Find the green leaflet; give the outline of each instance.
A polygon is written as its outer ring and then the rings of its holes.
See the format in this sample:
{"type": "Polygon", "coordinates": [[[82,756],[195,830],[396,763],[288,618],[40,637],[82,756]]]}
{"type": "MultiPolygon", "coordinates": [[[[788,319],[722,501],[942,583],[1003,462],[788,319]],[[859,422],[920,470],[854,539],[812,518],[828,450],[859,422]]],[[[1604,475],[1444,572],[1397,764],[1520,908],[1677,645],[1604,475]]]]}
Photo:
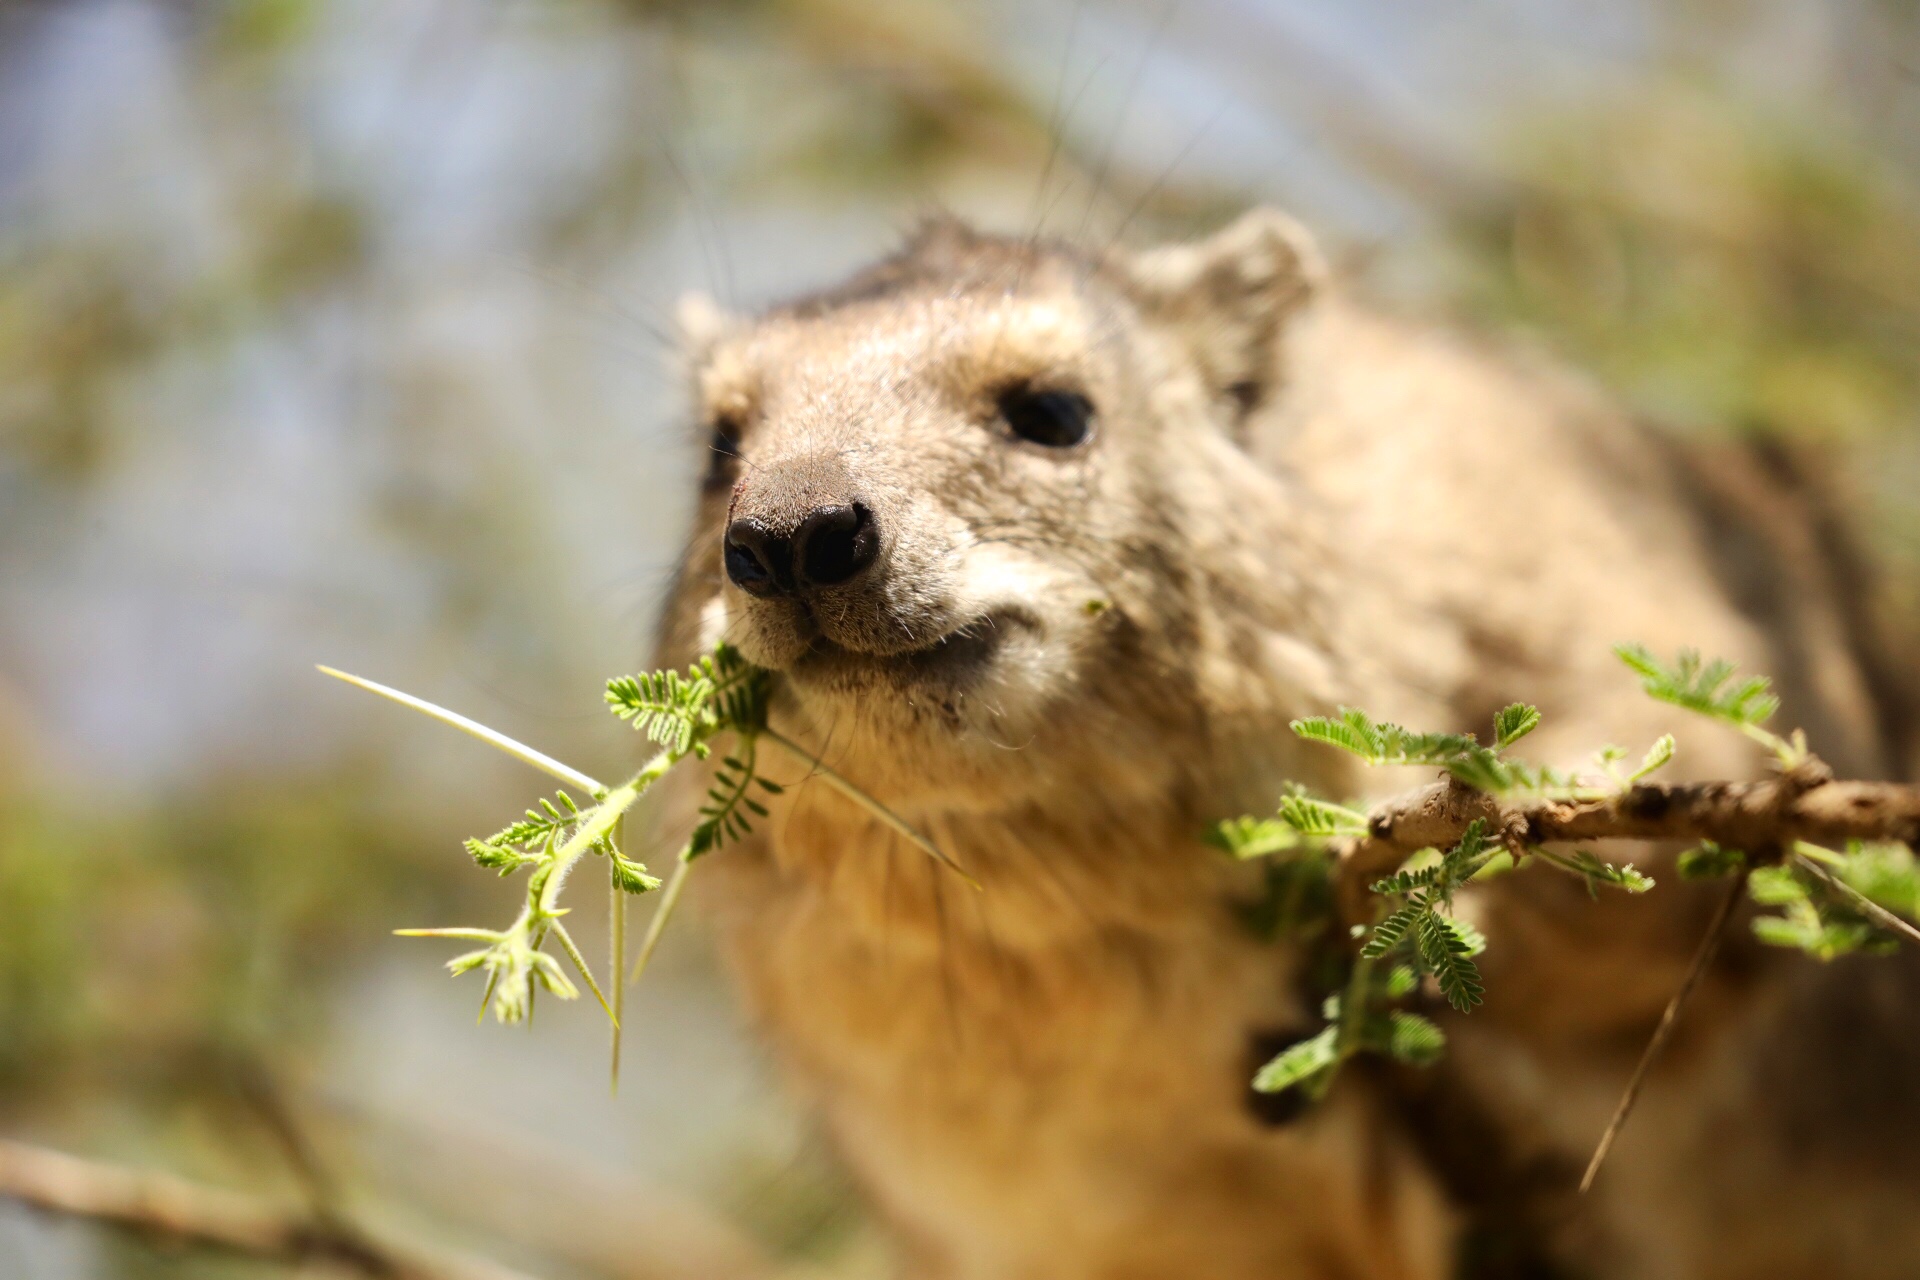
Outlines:
{"type": "Polygon", "coordinates": [[[1388,1014],[1389,1031],[1384,1050],[1397,1060],[1415,1066],[1427,1066],[1438,1060],[1444,1051],[1446,1042],[1445,1035],[1437,1025],[1423,1016],[1395,1009],[1388,1014]]]}
{"type": "Polygon", "coordinates": [[[1495,732],[1496,746],[1504,749],[1534,730],[1541,722],[1541,714],[1536,707],[1522,703],[1512,703],[1497,714],[1495,720],[1495,732]]]}
{"type": "Polygon", "coordinates": [[[1406,894],[1436,885],[1447,870],[1443,864],[1433,864],[1414,870],[1402,870],[1387,878],[1373,882],[1370,886],[1370,892],[1382,895],[1395,895],[1406,894]]]}
{"type": "Polygon", "coordinates": [[[1745,854],[1738,850],[1724,848],[1711,841],[1703,841],[1700,845],[1681,854],[1676,863],[1676,871],[1682,880],[1699,880],[1721,878],[1741,872],[1748,866],[1745,854]]]}
{"type": "Polygon", "coordinates": [[[689,838],[687,857],[696,858],[720,848],[725,842],[741,840],[752,831],[752,818],[768,816],[769,810],[751,794],[756,787],[768,794],[778,794],[782,789],[779,785],[758,776],[756,771],[758,743],[757,736],[743,736],[742,755],[726,757],[715,771],[713,786],[707,791],[707,800],[700,810],[701,818],[689,838]]]}
{"type": "Polygon", "coordinates": [[[1300,843],[1299,834],[1294,828],[1276,818],[1262,819],[1244,816],[1217,823],[1207,834],[1208,842],[1241,860],[1263,857],[1297,847],[1300,843]]]}
{"type": "Polygon", "coordinates": [[[1574,779],[1560,770],[1503,757],[1501,750],[1534,730],[1541,721],[1538,709],[1527,704],[1515,703],[1500,711],[1494,721],[1496,747],[1483,746],[1470,734],[1418,733],[1392,723],[1376,721],[1362,710],[1342,706],[1334,717],[1310,717],[1291,722],[1292,731],[1302,739],[1342,749],[1375,766],[1437,766],[1467,784],[1492,793],[1559,790],[1574,786],[1574,779]]]}
{"type": "Polygon", "coordinates": [[[1587,884],[1590,894],[1597,894],[1597,886],[1605,886],[1636,894],[1645,892],[1655,887],[1655,881],[1630,864],[1612,864],[1585,850],[1576,850],[1568,854],[1560,854],[1539,848],[1535,853],[1550,865],[1582,878],[1587,884]]]}
{"type": "Polygon", "coordinates": [[[1734,725],[1760,726],[1778,710],[1779,700],[1770,690],[1770,681],[1762,676],[1735,682],[1736,665],[1719,658],[1705,663],[1697,650],[1682,650],[1674,667],[1663,666],[1644,646],[1625,644],[1614,647],[1617,657],[1641,676],[1644,691],[1651,697],[1734,725]]]}
{"type": "Polygon", "coordinates": [[[1450,767],[1476,752],[1484,750],[1469,735],[1417,733],[1388,722],[1376,722],[1362,710],[1342,706],[1335,717],[1314,717],[1291,721],[1292,732],[1303,739],[1343,749],[1375,765],[1430,765],[1450,767]]]}
{"type": "Polygon", "coordinates": [[[616,678],[608,682],[605,698],[612,712],[677,756],[686,754],[692,748],[695,736],[706,724],[715,689],[712,680],[697,672],[691,679],[671,670],[616,678]]]}
{"type": "Polygon", "coordinates": [[[732,646],[723,643],[699,659],[684,673],[668,670],[610,679],[604,696],[613,713],[653,739],[675,756],[704,753],[705,740],[724,730],[753,735],[765,728],[772,674],[748,664],[732,646]]]}
{"type": "Polygon", "coordinates": [[[1414,975],[1408,969],[1380,982],[1369,977],[1361,991],[1349,991],[1349,997],[1330,996],[1321,1010],[1330,1023],[1315,1035],[1292,1045],[1265,1064],[1255,1076],[1254,1087],[1264,1093],[1302,1086],[1318,1094],[1328,1084],[1346,1055],[1362,1050],[1388,1055],[1397,1061],[1417,1067],[1431,1066],[1444,1051],[1445,1035],[1435,1023],[1418,1014],[1398,1009],[1379,1011],[1373,1006],[1376,999],[1408,995],[1413,989],[1414,975]]]}
{"type": "Polygon", "coordinates": [[[1475,819],[1467,828],[1460,842],[1444,855],[1441,864],[1442,874],[1436,885],[1438,901],[1448,900],[1453,890],[1471,878],[1498,849],[1488,835],[1485,820],[1475,819]]]}
{"type": "Polygon", "coordinates": [[[1486,951],[1488,944],[1485,935],[1474,925],[1457,917],[1445,916],[1440,918],[1443,925],[1452,933],[1458,952],[1468,957],[1476,957],[1486,951]]]}
{"type": "Polygon", "coordinates": [[[1777,909],[1774,913],[1757,917],[1752,926],[1756,937],[1767,944],[1798,949],[1824,962],[1858,951],[1885,953],[1898,944],[1885,919],[1876,919],[1868,902],[1911,921],[1920,902],[1920,870],[1911,851],[1904,846],[1854,842],[1844,853],[1802,843],[1796,846],[1796,857],[1783,864],[1756,868],[1748,879],[1748,894],[1756,904],[1777,909]]]}
{"type": "Polygon", "coordinates": [[[488,840],[468,838],[463,845],[478,866],[493,870],[504,876],[538,860],[536,856],[502,843],[496,837],[488,840]]]}
{"type": "Polygon", "coordinates": [[[1260,1092],[1276,1092],[1305,1083],[1330,1070],[1338,1061],[1338,1026],[1330,1025],[1314,1036],[1290,1046],[1262,1067],[1254,1078],[1253,1087],[1260,1092]]]}
{"type": "Polygon", "coordinates": [[[1673,734],[1667,734],[1658,739],[1649,749],[1639,767],[1626,777],[1626,781],[1631,784],[1639,781],[1661,768],[1671,761],[1677,749],[1673,734]]]}
{"type": "Polygon", "coordinates": [[[1425,897],[1421,896],[1396,910],[1374,925],[1360,954],[1361,959],[1371,960],[1380,958],[1397,945],[1415,928],[1419,921],[1432,911],[1425,897]]]}
{"type": "Polygon", "coordinates": [[[1802,844],[1799,851],[1833,864],[1833,870],[1840,880],[1878,905],[1910,920],[1920,918],[1920,859],[1905,844],[1851,841],[1843,854],[1802,844]]]}
{"type": "Polygon", "coordinates": [[[1704,663],[1697,650],[1682,650],[1672,668],[1662,664],[1641,645],[1618,645],[1614,650],[1619,659],[1640,676],[1643,690],[1651,697],[1736,727],[1771,750],[1784,766],[1792,767],[1807,757],[1805,735],[1798,730],[1786,740],[1762,727],[1780,707],[1765,676],[1736,680],[1737,666],[1720,658],[1704,663]]]}
{"type": "Polygon", "coordinates": [[[637,895],[651,892],[659,888],[662,881],[648,872],[644,864],[627,858],[616,851],[611,853],[614,880],[623,892],[637,895]]]}
{"type": "MultiPolygon", "coordinates": [[[[570,795],[562,790],[554,799],[541,798],[537,807],[526,811],[523,818],[486,839],[467,839],[464,846],[478,865],[495,870],[504,876],[524,866],[539,866],[551,856],[554,846],[564,841],[584,818],[583,813],[570,795]]],[[[603,841],[595,851],[607,852],[603,841]]]]}
{"type": "Polygon", "coordinates": [[[1435,978],[1443,995],[1452,1006],[1464,1014],[1481,1003],[1484,993],[1477,968],[1470,957],[1470,942],[1449,921],[1428,910],[1415,921],[1413,934],[1417,952],[1423,965],[1435,978]]]}
{"type": "Polygon", "coordinates": [[[1364,813],[1323,800],[1319,800],[1294,792],[1282,798],[1278,811],[1280,821],[1301,835],[1309,838],[1322,839],[1364,835],[1367,831],[1367,821],[1364,813]]]}

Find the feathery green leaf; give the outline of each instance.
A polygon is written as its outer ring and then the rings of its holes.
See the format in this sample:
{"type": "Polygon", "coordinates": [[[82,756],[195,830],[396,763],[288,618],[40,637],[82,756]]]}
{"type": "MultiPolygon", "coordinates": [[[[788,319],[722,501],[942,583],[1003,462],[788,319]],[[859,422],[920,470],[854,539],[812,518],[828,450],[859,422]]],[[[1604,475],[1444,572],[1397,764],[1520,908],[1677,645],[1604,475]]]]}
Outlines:
{"type": "Polygon", "coordinates": [[[1297,847],[1300,843],[1299,833],[1292,827],[1276,818],[1261,819],[1245,816],[1223,821],[1210,828],[1207,834],[1207,842],[1241,860],[1262,857],[1297,847]]]}
{"type": "Polygon", "coordinates": [[[1409,893],[1436,885],[1446,872],[1442,863],[1432,863],[1417,869],[1403,869],[1388,878],[1374,881],[1370,886],[1370,892],[1382,895],[1396,895],[1409,893]]]}
{"type": "Polygon", "coordinates": [[[1596,887],[1603,885],[1636,894],[1648,891],[1655,886],[1655,881],[1630,864],[1613,864],[1584,849],[1562,855],[1539,848],[1535,853],[1550,865],[1582,878],[1587,884],[1590,892],[1596,892],[1596,887]]]}
{"type": "Polygon", "coordinates": [[[1310,838],[1330,838],[1365,835],[1367,831],[1367,818],[1364,813],[1327,801],[1316,799],[1295,791],[1282,798],[1278,811],[1280,820],[1300,834],[1310,838]]]}
{"type": "Polygon", "coordinates": [[[1535,706],[1516,702],[1502,709],[1495,717],[1495,743],[1498,748],[1504,749],[1533,731],[1541,722],[1541,714],[1535,706]]]}
{"type": "Polygon", "coordinates": [[[1437,1025],[1425,1017],[1405,1011],[1395,1010],[1388,1013],[1389,1033],[1384,1048],[1395,1060],[1419,1067],[1428,1066],[1437,1061],[1445,1049],[1446,1037],[1437,1025]]]}
{"type": "Polygon", "coordinates": [[[1641,677],[1644,691],[1656,699],[1738,726],[1761,727],[1778,710],[1779,699],[1770,692],[1770,681],[1760,676],[1734,682],[1737,666],[1720,658],[1705,663],[1697,650],[1683,650],[1672,668],[1662,665],[1643,645],[1616,645],[1615,654],[1641,677]]]}
{"type": "Polygon", "coordinates": [[[1468,1012],[1482,1001],[1484,990],[1477,968],[1470,957],[1468,940],[1452,926],[1452,922],[1428,910],[1417,917],[1413,927],[1413,938],[1422,963],[1434,977],[1447,1001],[1460,1012],[1468,1012]]]}
{"type": "Polygon", "coordinates": [[[1672,734],[1667,734],[1658,739],[1649,749],[1640,766],[1627,776],[1626,780],[1629,784],[1637,782],[1663,767],[1672,760],[1676,750],[1676,743],[1672,734]]]}
{"type": "Polygon", "coordinates": [[[662,881],[649,873],[645,865],[638,861],[629,859],[614,850],[610,855],[612,859],[612,872],[614,881],[623,892],[637,895],[651,892],[659,888],[662,881]]]}
{"type": "Polygon", "coordinates": [[[1394,911],[1373,926],[1360,953],[1362,959],[1376,959],[1384,955],[1410,933],[1419,922],[1431,915],[1431,908],[1424,895],[1417,895],[1405,905],[1394,911]]]}
{"type": "Polygon", "coordinates": [[[1703,841],[1698,846],[1679,855],[1676,864],[1676,871],[1680,878],[1689,881],[1720,878],[1740,873],[1747,865],[1746,855],[1740,850],[1724,848],[1713,841],[1703,841]]]}
{"type": "Polygon", "coordinates": [[[1476,957],[1485,952],[1488,943],[1484,933],[1471,923],[1454,916],[1442,916],[1440,918],[1445,928],[1452,934],[1457,946],[1458,954],[1470,957],[1476,957]]]}
{"type": "Polygon", "coordinates": [[[696,734],[710,723],[710,705],[715,691],[712,680],[700,673],[689,678],[676,671],[667,670],[614,678],[608,682],[605,697],[612,712],[674,754],[684,754],[692,748],[696,734]]]}
{"type": "Polygon", "coordinates": [[[1253,1087],[1260,1092],[1274,1093],[1303,1084],[1331,1069],[1338,1060],[1338,1026],[1329,1026],[1314,1036],[1288,1047],[1261,1068],[1254,1078],[1253,1087]]]}
{"type": "Polygon", "coordinates": [[[1477,745],[1469,735],[1416,733],[1389,722],[1376,722],[1362,710],[1344,706],[1338,709],[1337,718],[1313,717],[1293,721],[1290,726],[1298,737],[1344,749],[1375,765],[1431,765],[1446,766],[1477,745]]]}

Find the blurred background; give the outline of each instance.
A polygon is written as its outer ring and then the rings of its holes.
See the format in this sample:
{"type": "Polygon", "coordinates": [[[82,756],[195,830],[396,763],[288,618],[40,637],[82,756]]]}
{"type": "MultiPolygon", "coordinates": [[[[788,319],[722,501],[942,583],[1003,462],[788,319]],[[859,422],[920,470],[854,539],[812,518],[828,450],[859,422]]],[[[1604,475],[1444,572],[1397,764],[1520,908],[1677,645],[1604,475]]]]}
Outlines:
{"type": "MultiPolygon", "coordinates": [[[[599,1010],[546,1002],[532,1031],[473,1024],[480,983],[444,977],[445,944],[391,938],[401,925],[506,922],[519,890],[474,870],[457,842],[503,825],[545,782],[467,739],[314,674],[324,661],[444,702],[602,777],[629,767],[638,745],[600,706],[603,679],[639,666],[690,501],[700,442],[681,416],[670,329],[673,298],[696,287],[743,308],[832,281],[941,207],[997,227],[1138,243],[1207,229],[1253,201],[1286,205],[1316,227],[1346,276],[1385,305],[1557,352],[1675,431],[1785,436],[1822,455],[1902,603],[1920,571],[1920,3],[1908,0],[517,0],[13,0],[0,4],[0,1133],[297,1200],[304,1147],[365,1222],[558,1278],[720,1274],[883,1275],[882,1249],[736,1014],[697,921],[679,926],[630,1012],[623,1090],[609,1098],[599,1010]]],[[[0,1207],[0,1276],[39,1279],[274,1275],[0,1207]]]]}

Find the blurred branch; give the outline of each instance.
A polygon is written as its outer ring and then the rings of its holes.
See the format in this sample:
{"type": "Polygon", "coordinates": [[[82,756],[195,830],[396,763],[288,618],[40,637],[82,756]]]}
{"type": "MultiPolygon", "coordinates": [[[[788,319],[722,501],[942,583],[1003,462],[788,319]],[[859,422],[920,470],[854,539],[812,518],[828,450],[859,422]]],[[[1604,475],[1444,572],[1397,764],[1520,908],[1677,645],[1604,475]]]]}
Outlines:
{"type": "Polygon", "coordinates": [[[271,1138],[297,1182],[315,1218],[335,1219],[339,1200],[337,1185],[323,1164],[314,1143],[271,1070],[258,1058],[248,1056],[233,1061],[228,1068],[237,1094],[271,1138]]]}
{"type": "Polygon", "coordinates": [[[759,1245],[732,1222],[682,1190],[587,1160],[576,1150],[532,1140],[529,1135],[478,1128],[436,1108],[416,1106],[388,1110],[367,1106],[367,1101],[323,1090],[317,1099],[334,1120],[349,1126],[376,1194],[419,1206],[441,1219],[482,1232],[496,1222],[514,1220],[516,1241],[573,1272],[619,1276],[627,1280],[762,1280],[806,1274],[777,1267],[759,1245]],[[514,1180],[470,1177],[476,1167],[513,1168],[522,1175],[514,1180]]]}
{"type": "Polygon", "coordinates": [[[284,1208],[257,1197],[191,1182],[171,1175],[84,1159],[30,1144],[0,1138],[0,1195],[41,1211],[94,1221],[132,1232],[250,1258],[289,1264],[330,1263],[351,1273],[380,1280],[527,1280],[522,1274],[491,1264],[382,1244],[337,1219],[284,1208]]]}

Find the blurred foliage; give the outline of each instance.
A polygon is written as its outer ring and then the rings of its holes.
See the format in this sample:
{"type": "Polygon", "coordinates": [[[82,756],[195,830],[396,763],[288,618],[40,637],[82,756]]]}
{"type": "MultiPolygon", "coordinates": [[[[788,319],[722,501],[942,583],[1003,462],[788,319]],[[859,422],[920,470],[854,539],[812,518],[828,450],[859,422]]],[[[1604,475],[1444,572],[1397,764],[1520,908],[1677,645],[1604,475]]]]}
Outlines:
{"type": "Polygon", "coordinates": [[[209,1058],[265,1056],[295,1061],[319,1031],[316,1015],[332,986],[351,977],[363,924],[409,901],[430,910],[444,904],[432,865],[437,833],[380,808],[384,795],[371,768],[318,777],[228,778],[204,791],[169,797],[164,803],[118,811],[80,796],[34,793],[0,800],[0,901],[6,902],[7,928],[0,935],[0,1097],[8,1108],[72,1101],[76,1090],[226,1091],[231,1082],[201,1072],[209,1058]]]}
{"type": "Polygon", "coordinates": [[[1514,326],[1541,338],[1661,423],[1693,433],[1741,432],[1790,442],[1824,462],[1855,527],[1894,568],[1894,588],[1909,613],[1920,603],[1920,504],[1911,499],[1920,471],[1920,161],[1911,126],[1920,110],[1920,9],[1900,2],[1833,7],[1834,44],[1817,67],[1825,95],[1783,100],[1742,82],[1726,58],[1766,5],[1691,6],[1667,14],[1666,56],[1623,84],[1519,115],[1504,131],[1500,179],[1451,189],[1438,203],[1453,260],[1448,289],[1475,323],[1514,326]]]}
{"type": "Polygon", "coordinates": [[[1642,86],[1621,100],[1534,123],[1524,144],[1529,182],[1509,205],[1463,221],[1462,238],[1486,269],[1473,273],[1471,298],[1489,314],[1518,316],[1555,337],[1572,355],[1669,420],[1704,429],[1725,426],[1844,443],[1911,428],[1920,385],[1920,195],[1904,173],[1846,140],[1683,84],[1642,86]]]}

